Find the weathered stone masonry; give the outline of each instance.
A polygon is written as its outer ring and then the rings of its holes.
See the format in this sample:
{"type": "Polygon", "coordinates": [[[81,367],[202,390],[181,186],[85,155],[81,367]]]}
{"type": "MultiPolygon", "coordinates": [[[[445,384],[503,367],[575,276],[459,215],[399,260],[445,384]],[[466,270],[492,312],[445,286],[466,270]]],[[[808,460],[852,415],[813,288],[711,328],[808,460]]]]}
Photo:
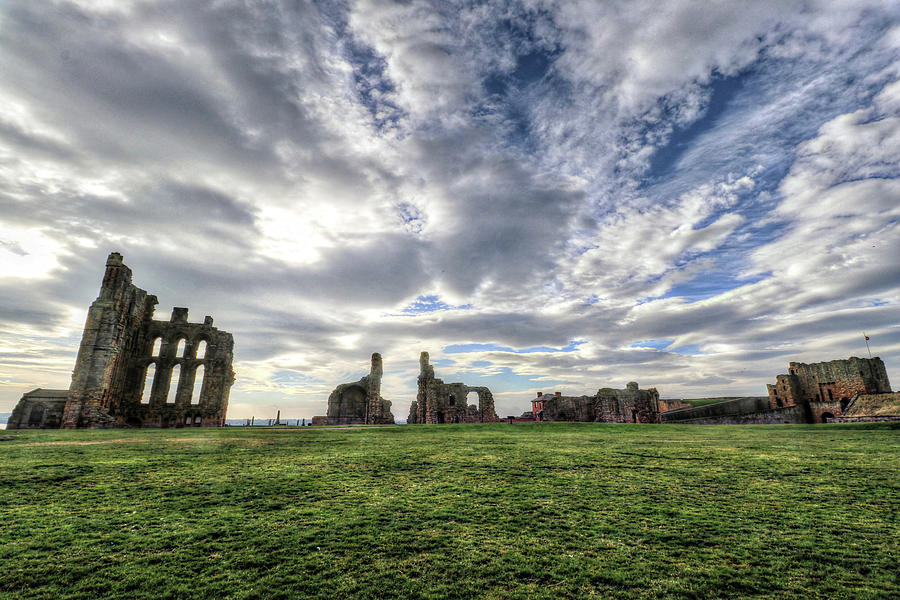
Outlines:
{"type": "Polygon", "coordinates": [[[324,419],[320,417],[313,417],[313,425],[384,424],[394,424],[394,417],[390,410],[392,403],[381,397],[381,386],[383,371],[382,356],[375,352],[371,358],[371,366],[369,374],[356,382],[341,384],[330,395],[328,401],[327,415],[324,419]]]}
{"type": "MultiPolygon", "coordinates": [[[[878,405],[878,398],[886,398],[891,389],[885,366],[879,357],[868,359],[852,357],[848,359],[808,364],[795,362],[789,363],[788,373],[776,376],[776,383],[767,385],[769,397],[736,399],[726,402],[663,413],[663,421],[669,423],[702,424],[785,424],[824,423],[839,420],[853,405],[856,398],[872,394],[876,399],[871,404],[878,405]]],[[[866,416],[857,409],[853,414],[858,420],[866,416]]]]}
{"type": "Polygon", "coordinates": [[[775,384],[767,384],[770,405],[770,409],[774,410],[798,405],[804,412],[805,421],[809,423],[821,423],[826,419],[840,416],[856,394],[876,394],[889,393],[891,389],[884,363],[878,357],[870,359],[852,357],[848,359],[808,364],[795,362],[789,363],[789,373],[778,375],[775,384]]]}
{"type": "Polygon", "coordinates": [[[499,422],[494,406],[493,395],[487,387],[475,386],[468,386],[462,383],[452,383],[446,384],[440,379],[435,377],[434,368],[430,365],[428,352],[422,352],[420,356],[420,374],[418,378],[418,395],[411,408],[408,423],[415,424],[464,423],[499,422]],[[467,405],[467,395],[471,392],[477,393],[478,405],[467,405]]]}
{"type": "Polygon", "coordinates": [[[532,401],[533,418],[537,421],[567,421],[623,423],[660,423],[659,396],[655,388],[641,390],[636,382],[629,382],[625,389],[602,388],[593,396],[564,396],[559,393],[551,396],[539,392],[537,398],[532,401]]]}
{"type": "MultiPolygon", "coordinates": [[[[169,322],[152,320],[157,298],[132,284],[132,273],[118,253],[110,253],[99,296],[89,309],[83,336],[61,418],[61,423],[46,422],[41,427],[96,428],[123,426],[140,426],[147,427],[220,426],[224,424],[230,388],[234,381],[232,366],[233,340],[232,335],[214,328],[212,318],[207,316],[202,323],[188,323],[186,308],[175,308],[169,322]],[[169,392],[174,383],[174,393],[169,392]]],[[[20,401],[23,413],[34,400],[32,391],[20,401]]]]}

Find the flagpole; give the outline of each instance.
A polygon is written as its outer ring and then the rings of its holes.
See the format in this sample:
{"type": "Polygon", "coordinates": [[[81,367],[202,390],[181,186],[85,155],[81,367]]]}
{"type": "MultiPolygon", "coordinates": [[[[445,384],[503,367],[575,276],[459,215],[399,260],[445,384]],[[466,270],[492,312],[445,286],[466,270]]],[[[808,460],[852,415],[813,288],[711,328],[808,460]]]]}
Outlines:
{"type": "Polygon", "coordinates": [[[872,357],[868,342],[869,340],[869,336],[866,335],[865,332],[863,332],[868,354],[869,354],[869,358],[871,359],[872,357]]]}

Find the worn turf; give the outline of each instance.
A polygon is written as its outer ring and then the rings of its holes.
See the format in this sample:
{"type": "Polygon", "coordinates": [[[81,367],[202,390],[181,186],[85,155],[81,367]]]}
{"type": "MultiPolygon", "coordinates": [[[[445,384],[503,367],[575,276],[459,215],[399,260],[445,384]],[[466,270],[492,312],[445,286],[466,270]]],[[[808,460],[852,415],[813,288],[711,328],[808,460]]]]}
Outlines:
{"type": "Polygon", "coordinates": [[[264,430],[260,429],[12,432],[17,437],[0,445],[0,598],[239,598],[852,598],[900,598],[900,429],[887,426],[665,426],[547,423],[506,425],[401,426],[388,428],[264,430]]]}

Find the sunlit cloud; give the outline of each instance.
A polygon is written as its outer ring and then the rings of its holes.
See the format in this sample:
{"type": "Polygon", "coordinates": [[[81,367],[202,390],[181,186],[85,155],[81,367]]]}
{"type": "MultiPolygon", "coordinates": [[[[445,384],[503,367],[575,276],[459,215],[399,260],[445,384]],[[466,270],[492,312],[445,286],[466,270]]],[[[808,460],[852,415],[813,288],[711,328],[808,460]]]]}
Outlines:
{"type": "Polygon", "coordinates": [[[237,381],[231,396],[231,417],[322,415],[330,389],[365,375],[373,351],[384,356],[383,392],[403,419],[416,392],[419,352],[429,350],[439,377],[492,386],[500,415],[521,414],[535,391],[587,393],[635,380],[667,396],[759,395],[789,360],[816,361],[864,354],[863,329],[891,372],[900,362],[900,202],[900,10],[878,1],[807,2],[656,2],[358,2],[217,3],[64,1],[49,7],[18,0],[0,7],[0,302],[0,413],[31,388],[67,386],[87,306],[96,296],[107,253],[121,251],[137,285],[160,297],[157,318],[166,318],[172,306],[189,306],[192,321],[212,314],[217,326],[234,334],[237,381]]]}

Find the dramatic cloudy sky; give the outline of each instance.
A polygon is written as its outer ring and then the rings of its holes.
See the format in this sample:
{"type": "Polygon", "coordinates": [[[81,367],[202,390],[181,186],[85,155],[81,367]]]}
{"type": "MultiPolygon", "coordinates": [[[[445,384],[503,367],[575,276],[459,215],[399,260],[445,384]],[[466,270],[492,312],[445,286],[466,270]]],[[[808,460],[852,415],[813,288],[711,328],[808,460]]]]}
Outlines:
{"type": "Polygon", "coordinates": [[[87,308],[97,294],[106,255],[119,250],[135,274],[135,284],[159,296],[158,318],[167,318],[172,306],[190,306],[191,321],[208,314],[235,337],[237,379],[228,416],[321,415],[333,386],[362,377],[374,350],[385,356],[384,394],[404,419],[415,392],[418,353],[429,349],[440,378],[493,387],[500,416],[521,413],[536,390],[582,394],[635,380],[667,397],[758,394],[791,362],[865,356],[864,330],[896,381],[900,374],[900,3],[859,0],[695,1],[686,0],[433,2],[421,1],[62,1],[4,0],[0,6],[0,410],[8,411],[23,392],[36,387],[67,388],[87,308]]]}

